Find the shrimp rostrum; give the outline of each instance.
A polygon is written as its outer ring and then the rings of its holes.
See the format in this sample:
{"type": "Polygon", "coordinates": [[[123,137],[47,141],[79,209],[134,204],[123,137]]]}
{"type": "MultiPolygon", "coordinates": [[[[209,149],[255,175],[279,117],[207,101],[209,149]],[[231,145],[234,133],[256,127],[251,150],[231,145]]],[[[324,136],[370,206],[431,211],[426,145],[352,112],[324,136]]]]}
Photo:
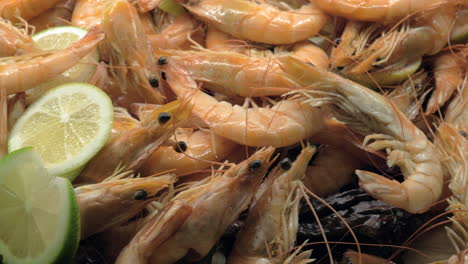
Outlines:
{"type": "Polygon", "coordinates": [[[357,132],[366,135],[363,144],[375,150],[385,150],[387,154],[387,165],[392,166],[399,166],[405,179],[402,183],[395,180],[391,180],[372,172],[357,170],[356,173],[360,180],[360,186],[373,196],[393,206],[401,208],[413,213],[426,211],[440,198],[443,182],[442,168],[434,147],[422,131],[417,128],[407,117],[382,95],[330,72],[323,71],[303,63],[296,59],[291,57],[286,58],[290,75],[302,81],[304,89],[299,91],[293,91],[292,94],[296,94],[298,100],[314,106],[328,106],[332,108],[337,118],[344,122],[351,128],[357,132]]]}
{"type": "Polygon", "coordinates": [[[230,225],[238,218],[241,212],[247,208],[260,184],[271,162],[269,160],[275,149],[270,147],[258,151],[244,161],[226,171],[223,175],[212,178],[208,183],[191,188],[178,194],[173,201],[167,204],[160,214],[146,224],[121,253],[116,262],[120,264],[133,263],[137,264],[150,263],[166,264],[174,263],[183,258],[193,261],[198,260],[208,254],[211,249],[230,225]]]}

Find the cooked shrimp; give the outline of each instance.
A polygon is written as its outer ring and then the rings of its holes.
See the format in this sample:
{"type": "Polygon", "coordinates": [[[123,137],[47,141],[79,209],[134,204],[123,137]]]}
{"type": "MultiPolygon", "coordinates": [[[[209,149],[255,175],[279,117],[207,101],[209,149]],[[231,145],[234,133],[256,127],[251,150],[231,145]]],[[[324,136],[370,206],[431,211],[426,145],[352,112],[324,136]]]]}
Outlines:
{"type": "Polygon", "coordinates": [[[122,252],[116,262],[117,264],[128,263],[142,264],[151,263],[165,264],[173,263],[185,257],[192,261],[197,260],[205,256],[229,226],[237,219],[241,212],[248,207],[268,168],[271,163],[269,159],[274,151],[272,147],[260,150],[244,161],[228,170],[222,175],[211,179],[208,183],[191,188],[178,194],[173,201],[166,205],[162,212],[140,230],[140,231],[122,252]]]}
{"type": "Polygon", "coordinates": [[[436,84],[435,85],[435,89],[429,100],[425,113],[427,115],[434,113],[438,109],[444,105],[444,104],[451,96],[456,90],[458,86],[462,85],[464,74],[464,70],[459,57],[457,57],[461,55],[449,52],[438,56],[434,63],[434,75],[436,84]]]}
{"type": "Polygon", "coordinates": [[[29,22],[29,24],[35,27],[35,31],[38,32],[46,29],[51,27],[62,26],[68,25],[67,21],[71,21],[72,14],[75,4],[76,0],[60,0],[57,4],[45,12],[36,17],[29,22]]]}
{"type": "Polygon", "coordinates": [[[212,26],[208,25],[206,36],[206,48],[213,51],[217,51],[221,52],[225,51],[246,54],[248,51],[248,46],[241,40],[239,40],[230,35],[219,30],[212,26]]]}
{"type": "Polygon", "coordinates": [[[375,150],[386,150],[388,157],[387,162],[389,166],[399,166],[405,179],[403,184],[368,171],[356,170],[360,180],[360,186],[373,196],[393,206],[401,208],[413,213],[427,211],[433,203],[438,201],[442,191],[443,179],[442,170],[439,159],[432,144],[420,130],[402,113],[383,96],[355,83],[330,72],[326,72],[305,64],[291,57],[283,59],[291,76],[299,76],[298,81],[302,80],[303,86],[307,89],[291,92],[296,94],[301,102],[316,106],[327,105],[331,104],[338,119],[345,122],[349,127],[362,134],[367,135],[363,144],[375,150]],[[369,144],[370,140],[375,142],[369,144]]]}
{"type": "Polygon", "coordinates": [[[109,74],[112,81],[105,90],[111,97],[116,105],[127,107],[132,103],[140,102],[155,103],[163,103],[163,97],[157,89],[157,87],[152,87],[150,83],[150,78],[156,78],[158,74],[156,71],[156,63],[151,55],[151,51],[141,22],[137,12],[131,3],[124,0],[116,0],[105,12],[102,21],[101,27],[106,34],[106,38],[100,46],[100,54],[102,58],[110,63],[109,74]]]}
{"type": "Polygon", "coordinates": [[[87,55],[93,51],[96,46],[105,36],[97,30],[91,30],[85,37],[63,50],[52,52],[43,52],[33,53],[25,55],[13,57],[0,58],[0,77],[1,89],[7,90],[7,94],[12,94],[25,91],[60,74],[69,69],[78,63],[87,55]]]}
{"type": "Polygon", "coordinates": [[[366,167],[366,163],[360,158],[346,151],[339,147],[327,145],[319,147],[319,151],[315,156],[311,163],[307,168],[303,182],[308,189],[317,195],[323,197],[338,192],[343,186],[352,182],[354,178],[353,174],[356,169],[362,169],[366,167]]]}
{"type": "Polygon", "coordinates": [[[193,105],[192,112],[205,122],[215,134],[222,136],[237,143],[250,146],[270,146],[279,147],[288,146],[299,142],[319,132],[324,131],[325,125],[325,115],[319,108],[312,108],[302,103],[285,100],[278,102],[271,108],[265,108],[255,107],[251,109],[246,109],[237,105],[232,105],[226,102],[220,102],[200,90],[189,74],[172,59],[168,62],[166,74],[168,83],[180,99],[188,101],[193,105]]]}
{"type": "Polygon", "coordinates": [[[119,133],[115,136],[111,137],[111,139],[86,166],[76,181],[82,183],[97,183],[112,175],[118,169],[132,170],[138,169],[149,155],[151,155],[171,134],[178,122],[188,117],[191,110],[177,101],[168,104],[154,112],[151,118],[142,123],[137,127],[133,127],[119,133]]]}
{"type": "Polygon", "coordinates": [[[14,21],[18,21],[20,18],[25,20],[29,20],[34,17],[42,13],[48,9],[54,6],[59,0],[2,0],[0,3],[0,16],[8,20],[14,21]]]}
{"type": "Polygon", "coordinates": [[[173,139],[175,143],[173,146],[165,146],[161,147],[151,155],[147,159],[140,170],[143,175],[150,175],[166,171],[170,171],[178,175],[184,175],[190,172],[206,169],[211,165],[210,161],[221,161],[228,155],[237,148],[237,144],[229,140],[214,134],[209,129],[205,129],[194,131],[194,129],[177,129],[173,139]]]}
{"type": "MultiPolygon", "coordinates": [[[[279,166],[269,173],[267,180],[262,185],[256,195],[255,199],[252,203],[244,226],[238,234],[232,251],[228,259],[227,263],[237,264],[238,263],[248,264],[253,263],[283,263],[293,251],[298,227],[299,207],[299,203],[302,195],[299,189],[308,163],[315,151],[315,147],[305,147],[292,165],[289,159],[281,161],[279,166]]],[[[292,261],[289,263],[296,263],[292,261]]]]}
{"type": "Polygon", "coordinates": [[[192,78],[198,81],[202,81],[208,89],[227,95],[235,96],[235,95],[247,97],[250,96],[270,96],[283,94],[291,90],[301,88],[297,84],[284,77],[283,70],[283,66],[277,61],[276,57],[268,58],[251,57],[233,52],[173,51],[166,51],[165,54],[175,54],[168,59],[176,62],[186,69],[192,78]]]}
{"type": "Polygon", "coordinates": [[[89,29],[98,26],[98,28],[101,24],[102,17],[107,7],[115,1],[113,0],[76,0],[76,4],[73,10],[72,19],[71,21],[73,26],[80,27],[80,28],[89,29]]]}
{"type": "Polygon", "coordinates": [[[147,204],[154,200],[154,196],[160,191],[176,181],[175,177],[171,176],[125,179],[112,180],[102,183],[86,185],[75,188],[80,214],[81,239],[84,239],[94,234],[99,233],[111,227],[119,225],[124,223],[141,211],[147,204]]]}
{"type": "Polygon", "coordinates": [[[434,6],[449,2],[457,2],[450,0],[428,0],[424,1],[414,0],[369,0],[365,1],[345,0],[309,0],[312,2],[325,12],[331,15],[344,17],[351,20],[378,22],[393,22],[411,14],[422,11],[434,6]]]}
{"type": "Polygon", "coordinates": [[[332,49],[330,57],[331,64],[332,68],[343,67],[348,65],[354,62],[353,57],[356,51],[359,47],[359,44],[364,41],[360,40],[361,35],[360,33],[366,24],[361,22],[353,21],[347,21],[341,37],[338,39],[336,41],[337,46],[332,49]]]}
{"type": "Polygon", "coordinates": [[[9,22],[5,20],[0,18],[0,57],[6,57],[20,55],[27,53],[39,51],[39,48],[36,47],[33,41],[29,35],[25,32],[19,29],[14,26],[9,22]]]}
{"type": "Polygon", "coordinates": [[[193,45],[193,41],[195,41],[202,45],[204,36],[202,28],[200,24],[189,15],[182,15],[170,18],[170,24],[165,27],[160,33],[156,34],[151,34],[147,35],[149,42],[150,40],[151,45],[154,50],[161,49],[175,49],[188,50],[193,45]]]}
{"type": "Polygon", "coordinates": [[[190,12],[203,21],[222,31],[239,38],[262,43],[273,44],[289,44],[308,39],[313,36],[324,26],[329,18],[312,4],[308,4],[293,12],[282,11],[272,6],[265,4],[257,4],[253,2],[245,0],[200,0],[192,4],[188,4],[184,5],[190,12]]]}

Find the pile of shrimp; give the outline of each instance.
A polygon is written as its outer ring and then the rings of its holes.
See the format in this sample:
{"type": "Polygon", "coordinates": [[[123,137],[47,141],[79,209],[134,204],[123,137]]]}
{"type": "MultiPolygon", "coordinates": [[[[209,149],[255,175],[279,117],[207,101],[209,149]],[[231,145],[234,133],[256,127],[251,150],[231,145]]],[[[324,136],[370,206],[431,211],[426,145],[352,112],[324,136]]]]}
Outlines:
{"type": "MultiPolygon", "coordinates": [[[[446,242],[453,245],[446,260],[425,258],[425,262],[468,264],[468,144],[467,33],[468,1],[458,0],[169,0],[1,0],[0,8],[0,156],[5,155],[8,133],[25,109],[45,92],[37,87],[74,66],[93,51],[98,50],[100,59],[94,62],[95,71],[87,81],[108,93],[115,107],[114,127],[108,142],[86,166],[74,182],[81,218],[81,240],[99,234],[104,241],[101,253],[112,263],[159,264],[197,261],[206,256],[228,228],[244,212],[248,216],[228,256],[217,256],[215,263],[286,263],[291,264],[312,263],[312,247],[296,243],[300,205],[312,206],[310,200],[333,194],[357,178],[360,186],[373,197],[410,213],[438,212],[439,216],[411,239],[439,225],[447,230],[446,242]],[[65,24],[89,30],[86,36],[66,49],[45,52],[36,47],[30,36],[35,32],[65,24]],[[299,147],[303,149],[295,159],[286,156],[288,150],[299,147]]],[[[384,259],[362,253],[356,236],[356,252],[345,253],[353,263],[391,263],[384,259]]],[[[335,263],[328,245],[330,263],[335,263]]]]}

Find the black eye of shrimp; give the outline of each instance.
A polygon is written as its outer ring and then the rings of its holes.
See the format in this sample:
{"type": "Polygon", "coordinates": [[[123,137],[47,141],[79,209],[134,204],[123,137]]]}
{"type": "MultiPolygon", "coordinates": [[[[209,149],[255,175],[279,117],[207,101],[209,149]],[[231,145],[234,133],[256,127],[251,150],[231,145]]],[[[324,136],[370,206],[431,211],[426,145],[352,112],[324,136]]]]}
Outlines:
{"type": "Polygon", "coordinates": [[[186,142],[182,141],[179,141],[174,147],[174,149],[176,152],[181,153],[186,151],[188,146],[187,146],[186,142]]]}
{"type": "Polygon", "coordinates": [[[292,167],[292,163],[290,159],[289,158],[285,158],[281,161],[280,165],[283,170],[288,170],[292,167]]]}
{"type": "Polygon", "coordinates": [[[133,198],[135,200],[144,200],[146,199],[148,195],[146,191],[144,190],[138,190],[134,193],[133,198]]]}
{"type": "Polygon", "coordinates": [[[170,114],[166,112],[163,112],[159,114],[158,119],[159,123],[164,124],[168,122],[171,118],[171,115],[170,114]]]}
{"type": "Polygon", "coordinates": [[[163,56],[158,59],[158,64],[160,65],[164,65],[168,63],[168,61],[167,57],[163,56]]]}
{"type": "Polygon", "coordinates": [[[259,160],[255,160],[253,161],[249,164],[249,168],[253,170],[253,169],[257,169],[261,167],[262,166],[262,162],[259,160]]]}
{"type": "Polygon", "coordinates": [[[335,44],[337,45],[341,44],[342,41],[341,38],[336,38],[334,41],[335,44]]]}
{"type": "Polygon", "coordinates": [[[153,76],[151,78],[150,76],[149,82],[152,87],[155,88],[159,87],[159,81],[157,77],[153,76]]]}
{"type": "Polygon", "coordinates": [[[460,133],[459,134],[463,136],[464,138],[468,138],[468,133],[462,130],[458,132],[460,133]]]}
{"type": "Polygon", "coordinates": [[[165,72],[161,72],[161,77],[163,80],[167,80],[165,72]]]}

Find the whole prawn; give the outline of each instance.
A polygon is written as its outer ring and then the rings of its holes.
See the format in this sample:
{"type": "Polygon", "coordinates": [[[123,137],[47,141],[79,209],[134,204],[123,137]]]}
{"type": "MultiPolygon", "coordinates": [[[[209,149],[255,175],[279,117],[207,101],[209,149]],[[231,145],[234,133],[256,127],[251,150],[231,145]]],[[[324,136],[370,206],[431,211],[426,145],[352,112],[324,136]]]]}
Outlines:
{"type": "Polygon", "coordinates": [[[111,136],[110,140],[86,166],[76,181],[82,183],[97,183],[111,176],[118,170],[131,170],[138,169],[142,164],[171,134],[180,120],[188,117],[190,113],[190,109],[178,101],[174,101],[153,112],[152,116],[137,126],[126,129],[120,130],[115,136],[111,136]]]}
{"type": "Polygon", "coordinates": [[[309,161],[315,152],[315,147],[304,147],[301,153],[292,164],[289,160],[284,160],[274,169],[269,174],[267,179],[262,185],[256,195],[255,199],[252,203],[244,226],[238,234],[231,253],[227,262],[232,264],[243,263],[247,264],[252,263],[308,263],[304,260],[310,256],[310,251],[303,252],[297,259],[287,261],[288,257],[293,251],[295,241],[298,227],[299,207],[299,203],[302,195],[299,189],[309,161]]]}
{"type": "Polygon", "coordinates": [[[230,34],[238,38],[262,43],[273,44],[289,44],[308,39],[316,34],[323,27],[329,18],[312,4],[305,5],[293,12],[283,11],[275,7],[265,4],[257,4],[253,2],[245,0],[200,0],[198,1],[190,1],[184,5],[190,12],[203,21],[217,28],[217,29],[230,34]]]}
{"type": "Polygon", "coordinates": [[[124,223],[141,211],[145,206],[155,199],[154,196],[160,191],[176,181],[175,176],[167,176],[139,178],[110,180],[102,183],[86,185],[75,188],[80,213],[81,239],[84,239],[94,234],[99,233],[113,227],[124,223]]]}
{"type": "Polygon", "coordinates": [[[144,226],[140,231],[122,252],[116,262],[117,264],[128,263],[136,263],[140,264],[151,263],[165,264],[173,263],[185,257],[190,260],[197,260],[206,255],[229,226],[250,203],[268,168],[271,163],[270,158],[275,149],[270,147],[260,150],[244,161],[226,171],[223,175],[213,178],[205,184],[191,188],[178,194],[173,201],[166,205],[162,212],[144,226]]]}
{"type": "Polygon", "coordinates": [[[1,89],[5,89],[9,95],[25,91],[48,80],[53,77],[58,75],[72,67],[78,63],[87,55],[92,52],[100,41],[104,38],[104,34],[96,29],[92,29],[85,37],[63,50],[52,52],[36,52],[20,56],[0,58],[0,79],[1,89]]]}
{"type": "Polygon", "coordinates": [[[433,146],[422,131],[417,128],[412,122],[383,96],[355,83],[330,72],[322,71],[290,57],[284,59],[291,76],[296,76],[298,80],[302,79],[303,86],[308,88],[291,92],[297,95],[299,100],[312,106],[323,106],[331,104],[337,117],[351,128],[360,133],[366,135],[363,144],[375,150],[386,150],[388,156],[387,161],[389,166],[399,166],[405,179],[402,183],[384,177],[372,172],[357,170],[356,173],[360,180],[360,186],[376,198],[396,207],[401,208],[413,213],[427,211],[433,203],[437,202],[442,192],[443,178],[441,164],[433,146]]]}
{"type": "Polygon", "coordinates": [[[111,97],[116,105],[127,107],[132,103],[163,103],[164,99],[157,87],[152,87],[149,81],[153,78],[157,78],[156,63],[150,54],[152,53],[145,34],[144,29],[137,12],[133,5],[125,0],[116,0],[105,11],[102,19],[101,26],[107,37],[100,46],[100,54],[103,59],[109,62],[110,66],[108,70],[110,77],[112,81],[105,90],[111,97]]]}

